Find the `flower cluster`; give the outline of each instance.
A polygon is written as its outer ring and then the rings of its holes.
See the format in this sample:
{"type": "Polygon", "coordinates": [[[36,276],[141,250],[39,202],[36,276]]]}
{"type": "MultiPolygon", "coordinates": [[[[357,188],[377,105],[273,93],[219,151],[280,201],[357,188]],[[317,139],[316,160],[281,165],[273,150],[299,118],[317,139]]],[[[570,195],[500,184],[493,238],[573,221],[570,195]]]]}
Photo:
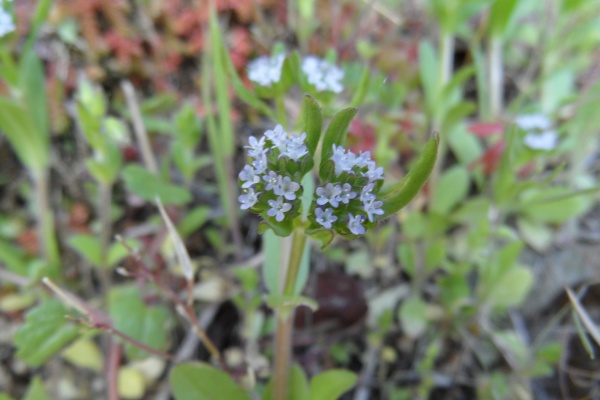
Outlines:
{"type": "Polygon", "coordinates": [[[531,114],[527,115],[520,115],[515,118],[515,122],[519,128],[527,132],[523,143],[528,147],[534,150],[543,150],[548,151],[552,150],[557,146],[558,138],[557,132],[552,127],[552,123],[545,115],[539,114],[531,114]]]}
{"type": "Polygon", "coordinates": [[[314,221],[319,225],[327,229],[332,229],[341,234],[363,235],[366,230],[363,225],[366,221],[373,223],[378,216],[384,214],[382,208],[383,202],[377,199],[377,193],[383,182],[383,168],[377,166],[371,159],[369,151],[357,155],[352,152],[334,144],[329,162],[333,170],[328,182],[317,188],[314,205],[314,221]]]}
{"type": "MultiPolygon", "coordinates": [[[[330,91],[335,93],[339,93],[343,90],[343,86],[341,82],[344,76],[343,70],[332,64],[315,56],[310,55],[303,59],[302,64],[302,71],[306,77],[308,82],[315,87],[318,92],[330,91]]],[[[262,56],[255,59],[248,64],[247,70],[249,79],[253,82],[264,87],[270,87],[280,81],[285,57],[284,53],[273,56],[262,56]]]]}
{"type": "Polygon", "coordinates": [[[274,56],[262,56],[255,59],[248,64],[248,78],[252,81],[262,86],[269,87],[273,84],[277,83],[280,79],[285,58],[285,54],[279,54],[274,56]]]}
{"type": "Polygon", "coordinates": [[[288,135],[280,124],[273,129],[266,131],[264,136],[259,139],[251,136],[246,147],[250,161],[238,175],[244,192],[239,198],[241,209],[249,209],[258,213],[266,212],[266,216],[273,217],[275,221],[280,222],[289,216],[293,218],[296,214],[300,204],[301,186],[298,182],[303,174],[312,167],[312,160],[304,143],[307,134],[295,135],[288,135]]]}
{"type": "Polygon", "coordinates": [[[302,71],[306,76],[309,83],[315,86],[316,90],[320,92],[329,91],[336,93],[342,92],[343,88],[341,81],[343,79],[344,73],[339,67],[315,56],[307,56],[302,63],[302,71]]]}
{"type": "Polygon", "coordinates": [[[15,26],[14,24],[12,15],[2,7],[1,3],[0,6],[0,37],[4,36],[9,33],[13,32],[15,30],[15,26]]]}

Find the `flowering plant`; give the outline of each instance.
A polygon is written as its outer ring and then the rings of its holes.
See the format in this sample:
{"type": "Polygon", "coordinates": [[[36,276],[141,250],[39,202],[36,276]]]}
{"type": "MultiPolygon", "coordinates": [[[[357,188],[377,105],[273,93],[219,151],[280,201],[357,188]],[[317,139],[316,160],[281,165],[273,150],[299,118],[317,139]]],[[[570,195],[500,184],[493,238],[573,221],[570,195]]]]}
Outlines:
{"type": "Polygon", "coordinates": [[[301,198],[304,192],[302,183],[304,176],[313,169],[316,151],[321,139],[322,117],[319,105],[311,96],[306,95],[304,106],[305,131],[299,134],[288,134],[280,124],[259,138],[251,136],[247,148],[248,162],[239,174],[240,185],[244,192],[239,197],[240,207],[262,216],[261,232],[271,227],[278,236],[288,236],[296,226],[303,226],[307,234],[321,241],[324,246],[330,243],[336,233],[350,239],[364,234],[367,229],[396,212],[414,197],[427,178],[435,160],[438,139],[432,139],[414,170],[400,183],[384,186],[384,170],[372,160],[369,151],[357,154],[343,148],[349,125],[356,112],[355,108],[348,108],[335,115],[323,137],[318,172],[320,181],[309,202],[302,203],[301,198]],[[304,206],[308,211],[305,219],[300,218],[304,206]]]}

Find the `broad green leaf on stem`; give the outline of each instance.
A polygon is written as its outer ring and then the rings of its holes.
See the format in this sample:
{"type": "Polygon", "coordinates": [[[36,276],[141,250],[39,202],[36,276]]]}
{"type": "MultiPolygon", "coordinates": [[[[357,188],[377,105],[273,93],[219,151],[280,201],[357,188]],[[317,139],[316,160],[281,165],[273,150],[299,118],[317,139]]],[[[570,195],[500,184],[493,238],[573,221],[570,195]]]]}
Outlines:
{"type": "Polygon", "coordinates": [[[306,142],[308,150],[311,156],[314,156],[316,150],[320,139],[323,119],[320,106],[314,98],[308,94],[305,94],[304,99],[303,117],[304,121],[304,130],[306,133],[306,142]]]}
{"type": "Polygon", "coordinates": [[[357,107],[361,104],[365,97],[368,91],[370,79],[370,75],[371,73],[370,68],[366,67],[363,70],[357,89],[350,103],[350,107],[357,107]]]}
{"type": "Polygon", "coordinates": [[[249,395],[240,387],[236,383],[228,374],[205,363],[193,362],[178,364],[172,370],[169,376],[169,380],[172,392],[176,400],[250,400],[249,395]]]}
{"type": "Polygon", "coordinates": [[[327,156],[333,153],[332,149],[334,144],[338,146],[342,146],[345,144],[348,128],[352,120],[357,112],[357,108],[347,108],[337,113],[333,118],[324,134],[321,155],[321,164],[319,172],[321,179],[325,178],[323,171],[326,163],[330,157],[327,156]]]}
{"type": "Polygon", "coordinates": [[[21,400],[48,400],[50,399],[47,393],[42,380],[39,376],[35,376],[32,380],[28,387],[27,391],[21,400]]]}
{"type": "Polygon", "coordinates": [[[519,2],[516,0],[495,0],[491,7],[489,14],[489,21],[490,35],[498,37],[502,37],[506,32],[512,17],[514,16],[519,2]]]}
{"type": "Polygon", "coordinates": [[[501,308],[519,306],[525,299],[533,283],[533,276],[531,270],[524,268],[515,266],[507,271],[500,275],[496,281],[492,283],[488,283],[487,287],[483,296],[486,303],[493,308],[501,308]]]}
{"type": "Polygon", "coordinates": [[[383,201],[384,218],[391,216],[409,203],[418,193],[427,180],[432,170],[436,160],[439,141],[439,137],[435,135],[428,143],[418,161],[403,179],[396,183],[383,186],[380,192],[381,198],[383,201]]]}
{"type": "Polygon", "coordinates": [[[550,223],[562,223],[575,216],[583,212],[590,205],[590,200],[583,196],[598,190],[598,189],[587,190],[578,192],[566,187],[542,187],[532,189],[523,193],[519,207],[519,212],[532,221],[550,223]]]}
{"type": "MultiPolygon", "coordinates": [[[[110,316],[116,329],[137,340],[157,350],[161,350],[166,346],[169,321],[169,313],[166,307],[162,306],[150,306],[145,304],[142,300],[142,295],[137,287],[133,286],[124,286],[112,288],[108,295],[108,307],[110,316]]],[[[125,349],[128,358],[133,359],[138,359],[148,356],[147,352],[127,343],[125,349]]]]}
{"type": "Polygon", "coordinates": [[[26,105],[29,116],[33,121],[37,128],[37,132],[40,136],[39,140],[44,142],[46,147],[49,146],[49,130],[47,102],[47,97],[45,87],[45,76],[42,64],[37,54],[33,51],[28,51],[23,55],[19,65],[20,69],[20,87],[23,96],[23,100],[22,104],[26,105]]]}
{"type": "Polygon", "coordinates": [[[437,187],[431,200],[431,210],[443,215],[447,215],[453,208],[463,200],[464,200],[468,192],[470,181],[469,173],[464,167],[456,166],[446,170],[439,180],[437,187]]]}
{"type": "Polygon", "coordinates": [[[17,357],[26,363],[31,366],[39,366],[43,364],[51,357],[76,338],[79,334],[79,328],[68,321],[64,316],[68,313],[66,309],[58,300],[52,299],[47,299],[27,313],[25,323],[16,333],[14,339],[15,346],[17,347],[17,357]]]}
{"type": "Polygon", "coordinates": [[[310,391],[309,400],[338,400],[341,396],[355,385],[357,378],[356,374],[346,370],[336,369],[332,369],[314,376],[310,383],[310,391]]]}
{"type": "Polygon", "coordinates": [[[402,302],[399,312],[399,315],[403,331],[408,337],[415,338],[423,334],[427,326],[428,320],[426,315],[427,307],[424,301],[419,297],[412,297],[402,302]]]}
{"type": "MultiPolygon", "coordinates": [[[[288,396],[287,400],[307,400],[309,395],[309,387],[306,375],[301,367],[294,363],[290,369],[290,373],[288,387],[288,396]]],[[[262,400],[272,400],[273,381],[271,379],[268,384],[263,395],[262,400]]]]}
{"type": "Polygon", "coordinates": [[[576,313],[587,330],[597,344],[600,345],[600,330],[597,325],[591,318],[589,314],[581,304],[577,296],[568,288],[566,288],[567,294],[571,302],[576,313]]]}
{"type": "Polygon", "coordinates": [[[4,98],[0,98],[0,130],[4,132],[21,161],[27,168],[38,173],[45,170],[48,164],[48,140],[44,133],[38,131],[38,127],[34,122],[28,110],[23,106],[15,102],[4,98]]]}
{"type": "Polygon", "coordinates": [[[187,189],[164,181],[159,177],[139,165],[128,165],[123,171],[123,178],[128,189],[133,193],[147,201],[153,201],[157,196],[165,204],[173,204],[180,205],[191,201],[191,196],[187,189]]]}

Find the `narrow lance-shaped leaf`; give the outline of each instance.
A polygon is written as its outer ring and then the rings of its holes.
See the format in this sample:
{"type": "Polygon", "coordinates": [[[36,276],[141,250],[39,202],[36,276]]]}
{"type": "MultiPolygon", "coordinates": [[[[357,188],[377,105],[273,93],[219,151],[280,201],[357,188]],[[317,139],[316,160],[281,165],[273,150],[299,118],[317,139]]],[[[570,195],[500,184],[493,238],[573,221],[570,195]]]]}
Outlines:
{"type": "Polygon", "coordinates": [[[47,99],[45,87],[45,76],[42,64],[37,55],[33,51],[29,51],[23,55],[20,64],[20,88],[24,97],[22,103],[27,109],[37,128],[36,134],[40,135],[39,141],[47,146],[49,142],[48,127],[48,122],[47,99]]]}
{"type": "Polygon", "coordinates": [[[382,187],[380,194],[383,201],[384,218],[391,216],[409,203],[417,194],[428,178],[432,170],[436,160],[439,142],[439,137],[436,135],[428,142],[422,155],[415,165],[403,179],[396,183],[382,187]]]}
{"type": "Polygon", "coordinates": [[[370,70],[367,66],[363,70],[359,84],[355,93],[350,103],[351,107],[356,107],[361,104],[368,91],[368,87],[370,80],[370,70]]]}
{"type": "Polygon", "coordinates": [[[348,108],[339,112],[334,116],[327,129],[324,135],[323,141],[323,145],[321,153],[321,162],[319,172],[322,179],[324,179],[324,174],[323,174],[325,165],[328,159],[327,155],[332,151],[332,147],[334,144],[339,146],[344,145],[347,134],[347,130],[352,120],[357,112],[357,108],[348,108]]]}
{"type": "Polygon", "coordinates": [[[304,117],[304,129],[306,133],[306,144],[309,152],[313,157],[316,150],[321,135],[323,119],[320,106],[314,98],[308,94],[305,94],[304,107],[303,113],[304,117]]]}

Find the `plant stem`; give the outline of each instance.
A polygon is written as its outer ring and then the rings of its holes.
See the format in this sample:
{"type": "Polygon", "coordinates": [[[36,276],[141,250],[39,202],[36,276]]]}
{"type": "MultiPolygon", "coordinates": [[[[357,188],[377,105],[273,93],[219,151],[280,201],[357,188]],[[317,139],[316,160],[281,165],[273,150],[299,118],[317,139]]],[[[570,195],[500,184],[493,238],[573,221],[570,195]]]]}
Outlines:
{"type": "Polygon", "coordinates": [[[502,52],[502,38],[498,35],[496,35],[491,37],[489,44],[488,51],[489,84],[489,100],[490,104],[489,107],[492,119],[496,120],[501,116],[503,106],[502,102],[503,98],[503,75],[502,52]]]}
{"type": "Polygon", "coordinates": [[[285,128],[287,128],[287,113],[286,115],[284,96],[283,94],[275,96],[276,113],[278,120],[279,123],[285,128]]]}
{"type": "MultiPolygon", "coordinates": [[[[287,397],[290,363],[292,352],[292,343],[294,312],[279,309],[276,316],[277,320],[275,343],[275,364],[274,379],[273,400],[285,400],[287,397]]],[[[285,296],[293,296],[307,237],[304,232],[304,227],[299,227],[294,230],[286,272],[280,276],[285,282],[283,293],[285,296]]]]}
{"type": "Polygon", "coordinates": [[[40,257],[44,260],[53,273],[49,274],[53,276],[58,273],[58,251],[56,246],[56,242],[53,219],[53,214],[49,204],[48,191],[48,171],[40,171],[33,174],[33,179],[35,195],[35,204],[37,211],[37,233],[39,244],[40,257]]]}
{"type": "Polygon", "coordinates": [[[111,285],[111,279],[108,262],[108,255],[111,232],[111,216],[110,214],[112,198],[112,187],[111,183],[101,182],[99,184],[99,194],[98,213],[100,221],[100,234],[101,254],[100,277],[105,293],[107,292],[111,285]]]}

